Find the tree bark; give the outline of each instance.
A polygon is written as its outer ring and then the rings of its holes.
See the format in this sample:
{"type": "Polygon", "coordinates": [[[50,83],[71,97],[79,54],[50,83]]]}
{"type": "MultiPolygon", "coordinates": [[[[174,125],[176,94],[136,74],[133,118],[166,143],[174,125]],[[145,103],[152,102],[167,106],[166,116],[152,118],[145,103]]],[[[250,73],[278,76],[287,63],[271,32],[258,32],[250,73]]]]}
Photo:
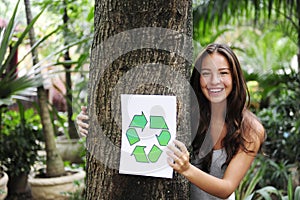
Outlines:
{"type": "Polygon", "coordinates": [[[95,31],[91,55],[91,63],[89,77],[89,97],[88,110],[90,117],[90,126],[87,141],[87,182],[86,199],[168,199],[189,199],[189,182],[183,177],[175,173],[173,179],[158,178],[150,177],[119,174],[118,170],[120,155],[121,131],[120,94],[147,94],[183,96],[187,99],[177,98],[177,138],[187,143],[190,139],[188,134],[189,124],[187,118],[188,113],[183,111],[189,106],[182,101],[189,99],[189,90],[184,83],[189,81],[192,50],[192,28],[191,24],[192,2],[188,0],[163,0],[155,1],[141,0],[137,1],[133,0],[96,0],[95,5],[95,31]],[[183,77],[184,81],[176,81],[183,77]],[[187,40],[182,34],[187,35],[187,40]],[[180,51],[185,51],[181,56],[180,51]],[[122,80],[121,85],[117,83],[122,80]]]}
{"type": "MultiPolygon", "coordinates": [[[[45,143],[47,156],[46,165],[47,166],[46,170],[47,176],[52,177],[59,176],[65,173],[64,168],[64,164],[62,159],[56,147],[54,130],[52,124],[49,111],[48,108],[48,104],[47,102],[48,100],[46,92],[42,85],[41,86],[37,88],[38,99],[38,103],[40,108],[40,115],[43,128],[43,132],[45,137],[45,143]]],[[[31,8],[29,0],[24,0],[25,7],[26,11],[27,25],[28,23],[29,25],[32,20],[31,8]]],[[[30,43],[32,47],[35,43],[35,36],[34,29],[32,28],[29,33],[30,43]]],[[[36,49],[35,48],[32,52],[33,64],[34,65],[38,64],[39,60],[38,58],[38,54],[36,49]]]]}
{"type": "MultiPolygon", "coordinates": [[[[68,63],[66,63],[63,65],[65,69],[65,77],[66,95],[67,109],[68,129],[69,137],[72,139],[79,139],[79,136],[77,132],[74,121],[72,120],[73,112],[72,106],[73,100],[71,72],[72,65],[68,63]]],[[[69,19],[67,7],[67,1],[65,0],[63,2],[64,9],[63,18],[63,24],[64,28],[63,30],[64,40],[64,44],[65,46],[69,45],[68,39],[67,39],[69,31],[69,26],[68,28],[69,20],[69,19]]],[[[70,55],[69,49],[66,49],[66,51],[64,54],[64,60],[65,62],[72,61],[70,55]]]]}

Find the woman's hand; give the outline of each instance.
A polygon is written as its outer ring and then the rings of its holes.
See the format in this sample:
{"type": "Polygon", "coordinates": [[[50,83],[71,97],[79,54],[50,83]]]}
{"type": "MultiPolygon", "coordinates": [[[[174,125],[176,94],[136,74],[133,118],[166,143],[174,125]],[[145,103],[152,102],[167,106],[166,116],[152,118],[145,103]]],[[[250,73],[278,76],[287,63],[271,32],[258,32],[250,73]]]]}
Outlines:
{"type": "Polygon", "coordinates": [[[87,107],[86,106],[82,106],[81,108],[81,112],[79,114],[76,118],[76,122],[78,126],[78,130],[80,135],[86,137],[88,133],[88,129],[89,127],[88,123],[84,122],[89,119],[89,118],[86,111],[87,111],[87,107]]]}
{"type": "Polygon", "coordinates": [[[172,151],[166,153],[173,159],[168,159],[168,164],[176,171],[181,174],[188,170],[189,169],[191,165],[189,161],[190,154],[189,153],[185,145],[181,142],[177,140],[174,140],[174,144],[168,145],[168,148],[172,151]]]}

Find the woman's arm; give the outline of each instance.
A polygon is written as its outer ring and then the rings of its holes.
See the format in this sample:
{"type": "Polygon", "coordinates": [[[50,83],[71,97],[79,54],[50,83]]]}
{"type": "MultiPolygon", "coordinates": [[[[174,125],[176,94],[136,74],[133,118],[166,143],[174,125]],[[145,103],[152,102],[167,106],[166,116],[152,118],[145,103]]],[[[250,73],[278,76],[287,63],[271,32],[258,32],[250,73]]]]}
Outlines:
{"type": "Polygon", "coordinates": [[[248,170],[250,168],[251,164],[255,157],[244,152],[245,151],[240,151],[231,161],[228,166],[222,179],[217,178],[211,175],[204,172],[196,167],[191,165],[188,170],[181,172],[188,180],[201,189],[206,192],[214,196],[225,199],[229,197],[233,193],[248,170]]]}
{"type": "Polygon", "coordinates": [[[168,161],[170,166],[176,171],[184,176],[192,183],[204,191],[214,196],[221,198],[228,198],[236,189],[250,167],[263,141],[264,135],[264,131],[262,127],[258,137],[255,137],[254,141],[247,146],[248,151],[253,151],[252,153],[246,152],[241,149],[238,152],[232,159],[229,164],[226,170],[222,179],[217,178],[209,174],[208,174],[189,163],[189,154],[184,144],[179,141],[175,140],[174,143],[176,145],[170,145],[169,148],[172,152],[168,152],[168,155],[175,161],[168,161]]]}

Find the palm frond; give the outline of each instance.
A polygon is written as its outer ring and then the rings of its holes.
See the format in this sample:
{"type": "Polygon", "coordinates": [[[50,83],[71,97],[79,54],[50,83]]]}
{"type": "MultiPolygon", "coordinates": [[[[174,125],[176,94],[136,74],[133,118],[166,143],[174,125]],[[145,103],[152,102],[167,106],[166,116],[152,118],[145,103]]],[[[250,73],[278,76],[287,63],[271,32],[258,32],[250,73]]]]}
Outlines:
{"type": "Polygon", "coordinates": [[[11,61],[16,53],[18,48],[22,43],[29,31],[33,26],[44,10],[42,10],[25,29],[18,38],[17,42],[12,45],[11,43],[13,34],[16,26],[15,19],[20,0],[18,0],[13,13],[9,21],[7,26],[1,30],[0,37],[0,44],[1,42],[0,51],[0,105],[8,105],[12,103],[12,98],[24,99],[28,99],[26,96],[32,95],[35,88],[42,84],[42,80],[41,75],[28,74],[19,77],[15,71],[18,65],[11,66],[11,61]]]}
{"type": "Polygon", "coordinates": [[[0,74],[4,74],[3,73],[5,69],[5,65],[3,65],[3,62],[7,62],[3,59],[5,59],[6,53],[8,49],[9,45],[9,41],[10,42],[14,31],[15,25],[15,21],[16,13],[18,8],[19,2],[21,0],[18,0],[18,1],[15,8],[11,18],[8,24],[1,32],[0,49],[0,74]]]}
{"type": "MultiPolygon", "coordinates": [[[[10,50],[9,54],[8,54],[7,58],[3,64],[2,68],[5,69],[7,69],[9,64],[10,63],[18,48],[22,43],[25,37],[26,37],[30,30],[36,22],[40,16],[43,12],[45,10],[42,10],[35,16],[31,22],[25,29],[19,37],[17,41],[10,50]]],[[[13,67],[16,68],[17,66],[17,65],[13,67]]],[[[37,47],[32,48],[33,49],[37,47]]],[[[12,70],[14,70],[13,68],[12,70]]],[[[14,22],[14,19],[13,20],[14,22]]]]}
{"type": "Polygon", "coordinates": [[[205,1],[197,6],[194,6],[193,13],[193,21],[195,28],[201,29],[203,34],[208,30],[212,28],[212,25],[219,25],[220,23],[225,24],[242,23],[248,20],[252,20],[255,26],[260,19],[269,21],[272,17],[274,20],[281,19],[289,20],[293,26],[294,29],[299,30],[299,9],[300,5],[296,5],[299,4],[298,0],[288,0],[284,1],[264,0],[265,1],[257,0],[247,0],[243,1],[229,0],[208,0],[210,1],[205,1]]]}

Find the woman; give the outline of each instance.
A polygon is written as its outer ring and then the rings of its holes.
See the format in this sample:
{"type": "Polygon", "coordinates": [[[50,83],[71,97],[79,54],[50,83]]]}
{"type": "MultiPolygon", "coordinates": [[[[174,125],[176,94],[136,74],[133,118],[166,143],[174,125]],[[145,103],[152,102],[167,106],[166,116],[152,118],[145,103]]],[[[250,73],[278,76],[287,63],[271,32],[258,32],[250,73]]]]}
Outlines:
{"type": "MultiPolygon", "coordinates": [[[[168,146],[170,150],[168,154],[171,158],[168,162],[173,169],[187,178],[191,183],[191,199],[215,200],[222,199],[234,199],[234,192],[249,168],[261,146],[265,138],[264,128],[257,118],[247,108],[249,100],[249,95],[245,80],[243,76],[240,64],[235,54],[228,46],[221,44],[209,44],[196,60],[191,79],[191,84],[197,97],[201,117],[191,120],[196,122],[195,136],[192,143],[193,150],[190,163],[190,155],[186,147],[182,142],[175,140],[173,144],[168,146]]],[[[78,117],[79,132],[86,136],[88,125],[82,121],[88,118],[84,109],[78,117]]],[[[199,116],[199,113],[195,113],[191,116],[199,116]]],[[[199,109],[191,109],[195,112],[199,109]]]]}
{"type": "MultiPolygon", "coordinates": [[[[187,178],[192,183],[191,188],[191,199],[234,199],[234,192],[249,168],[261,146],[265,138],[264,128],[257,118],[247,108],[249,100],[249,94],[239,61],[234,53],[228,46],[221,44],[209,44],[196,60],[191,79],[191,84],[197,97],[200,110],[200,116],[199,125],[196,131],[196,135],[192,143],[193,150],[192,161],[193,165],[189,162],[190,157],[186,147],[183,143],[175,140],[173,145],[168,146],[171,151],[167,154],[173,159],[168,163],[173,169],[187,178]]],[[[198,109],[191,109],[194,111],[198,109]]]]}

